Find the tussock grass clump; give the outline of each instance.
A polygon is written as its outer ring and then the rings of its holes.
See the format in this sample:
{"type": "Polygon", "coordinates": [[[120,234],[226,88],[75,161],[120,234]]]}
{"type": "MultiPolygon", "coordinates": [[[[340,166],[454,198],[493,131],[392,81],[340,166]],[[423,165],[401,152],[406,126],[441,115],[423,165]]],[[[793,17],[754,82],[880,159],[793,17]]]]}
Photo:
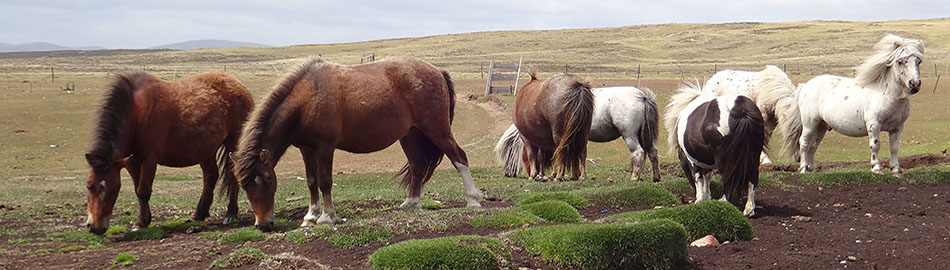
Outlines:
{"type": "Polygon", "coordinates": [[[669,191],[658,185],[650,183],[640,182],[633,182],[620,185],[592,188],[588,188],[575,191],[576,194],[587,199],[590,203],[606,205],[613,207],[636,206],[648,206],[671,205],[679,202],[676,196],[669,191]]]}
{"type": "Polygon", "coordinates": [[[514,202],[518,205],[523,205],[538,202],[552,200],[565,202],[577,209],[582,209],[588,207],[588,200],[578,195],[568,192],[531,192],[527,193],[521,193],[510,197],[509,200],[514,202]]]}
{"type": "Polygon", "coordinates": [[[511,253],[500,240],[488,237],[462,235],[457,236],[427,239],[413,239],[380,248],[370,256],[369,263],[376,269],[470,269],[474,270],[489,269],[505,269],[510,266],[511,258],[511,253]]]}
{"type": "Polygon", "coordinates": [[[113,264],[121,266],[125,266],[130,265],[135,261],[139,258],[135,255],[128,253],[118,253],[113,259],[113,264]]]}
{"type": "Polygon", "coordinates": [[[566,202],[549,200],[551,201],[543,201],[519,206],[519,208],[523,209],[543,219],[554,222],[570,223],[583,221],[583,219],[575,208],[566,202]]]}
{"type": "Polygon", "coordinates": [[[607,220],[613,220],[633,222],[640,222],[658,219],[670,219],[683,225],[689,234],[690,239],[695,239],[712,234],[720,241],[747,241],[753,239],[753,230],[750,223],[735,206],[725,201],[711,200],[698,203],[668,208],[629,212],[619,214],[607,217],[607,220]]]}
{"type": "Polygon", "coordinates": [[[660,219],[634,224],[572,224],[534,227],[513,231],[506,236],[514,243],[535,254],[539,254],[543,260],[555,263],[562,267],[573,267],[583,269],[673,269],[685,267],[688,262],[687,250],[688,240],[685,228],[680,224],[668,219],[660,219]]]}
{"type": "Polygon", "coordinates": [[[137,230],[127,232],[118,240],[123,241],[153,240],[160,239],[166,237],[167,233],[163,230],[159,228],[153,227],[149,227],[145,228],[141,228],[137,230]]]}
{"type": "Polygon", "coordinates": [[[327,238],[328,241],[337,246],[343,248],[350,248],[364,246],[374,242],[383,242],[391,240],[394,236],[394,232],[390,229],[386,227],[369,227],[365,228],[361,228],[350,232],[338,232],[334,233],[327,238]]]}
{"type": "Polygon", "coordinates": [[[252,227],[244,227],[246,228],[237,229],[230,232],[226,233],[219,238],[219,241],[223,243],[233,243],[254,242],[262,240],[266,238],[266,234],[262,232],[256,228],[252,227]]]}
{"type": "Polygon", "coordinates": [[[496,228],[507,228],[527,224],[531,224],[543,222],[544,220],[533,214],[523,209],[515,208],[498,211],[485,215],[472,217],[467,223],[474,228],[481,228],[485,227],[496,228]]]}
{"type": "Polygon", "coordinates": [[[227,255],[222,256],[214,260],[209,268],[224,268],[235,267],[259,262],[267,259],[270,257],[258,249],[250,247],[247,247],[238,249],[227,255]]]}

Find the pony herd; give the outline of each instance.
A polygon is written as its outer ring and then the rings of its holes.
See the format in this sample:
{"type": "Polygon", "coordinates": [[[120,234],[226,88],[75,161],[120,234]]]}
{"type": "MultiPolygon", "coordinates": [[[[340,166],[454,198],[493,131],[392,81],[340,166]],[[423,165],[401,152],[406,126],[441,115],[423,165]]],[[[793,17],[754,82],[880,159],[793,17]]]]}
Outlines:
{"type": "MultiPolygon", "coordinates": [[[[246,192],[258,228],[267,231],[274,228],[274,201],[278,181],[274,168],[290,145],[299,148],[304,162],[311,203],[301,225],[339,222],[332,200],[332,162],[335,149],[356,153],[373,153],[399,141],[408,161],[398,173],[409,192],[401,207],[420,207],[421,190],[445,155],[460,174],[468,207],[479,207],[483,194],[475,185],[465,152],[458,145],[451,130],[455,104],[455,87],[448,73],[418,59],[402,58],[355,66],[341,66],[314,58],[284,76],[256,107],[250,94],[237,80],[225,73],[204,73],[171,83],[145,73],[122,74],[114,81],[96,115],[92,143],[85,157],[92,170],[87,180],[87,227],[93,233],[105,233],[121,186],[120,170],[125,168],[131,175],[140,210],[132,229],[148,226],[152,218],[148,202],[157,165],[176,167],[201,165],[204,187],[192,220],[208,218],[216,182],[222,178],[221,189],[229,199],[224,224],[236,220],[238,186],[246,192]]],[[[758,72],[725,70],[715,74],[703,86],[688,83],[680,86],[665,108],[665,124],[671,153],[675,151],[688,181],[696,189],[696,202],[711,199],[710,182],[715,171],[722,175],[723,198],[738,206],[746,196],[744,215],[754,216],[754,195],[761,163],[771,163],[766,148],[771,134],[777,129],[784,134],[786,154],[801,160],[800,172],[815,171],[814,154],[825,133],[831,129],[848,136],[870,136],[872,172],[883,171],[877,155],[880,131],[890,132],[891,172],[900,177],[901,170],[897,162],[899,137],[909,113],[909,95],[920,91],[919,65],[923,58],[923,42],[887,34],[874,48],[878,51],[858,67],[856,78],[822,75],[796,87],[783,71],[771,65],[758,72]]],[[[591,88],[588,82],[575,75],[564,74],[540,81],[532,71],[530,81],[520,88],[515,104],[513,122],[494,148],[508,178],[523,172],[528,178],[540,181],[586,178],[587,141],[604,142],[622,137],[631,153],[631,180],[638,179],[645,159],[651,159],[654,181],[660,181],[658,155],[659,111],[653,91],[631,87],[591,88]]]]}

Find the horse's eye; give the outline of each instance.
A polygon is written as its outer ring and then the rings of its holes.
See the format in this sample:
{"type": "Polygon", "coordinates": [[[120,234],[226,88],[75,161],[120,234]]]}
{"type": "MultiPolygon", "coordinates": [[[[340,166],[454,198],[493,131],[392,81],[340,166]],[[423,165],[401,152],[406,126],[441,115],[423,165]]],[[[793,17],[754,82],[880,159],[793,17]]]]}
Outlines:
{"type": "Polygon", "coordinates": [[[93,191],[94,189],[94,185],[88,185],[87,188],[89,191],[93,191]]]}
{"type": "Polygon", "coordinates": [[[906,61],[904,59],[900,59],[899,61],[898,59],[898,64],[900,65],[904,65],[906,61]]]}

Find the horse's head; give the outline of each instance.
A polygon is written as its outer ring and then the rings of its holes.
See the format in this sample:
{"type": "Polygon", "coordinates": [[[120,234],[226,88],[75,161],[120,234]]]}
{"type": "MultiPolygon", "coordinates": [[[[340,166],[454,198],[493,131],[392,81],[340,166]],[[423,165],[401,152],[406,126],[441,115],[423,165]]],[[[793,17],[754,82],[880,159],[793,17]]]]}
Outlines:
{"type": "Polygon", "coordinates": [[[909,53],[894,60],[890,65],[892,74],[907,90],[911,94],[916,94],[920,89],[921,82],[920,77],[919,66],[922,61],[922,56],[915,54],[909,53]]]}
{"type": "Polygon", "coordinates": [[[129,158],[125,158],[113,161],[102,162],[102,160],[96,158],[91,154],[86,154],[87,161],[93,169],[88,178],[86,183],[87,187],[87,213],[88,215],[86,225],[91,233],[102,234],[107,230],[114,206],[121,186],[120,175],[120,171],[125,165],[129,158]]]}
{"type": "Polygon", "coordinates": [[[238,180],[245,191],[252,208],[255,215],[255,226],[262,231],[271,231],[274,227],[274,200],[277,183],[274,168],[271,164],[271,157],[268,149],[264,149],[257,153],[242,153],[235,157],[231,157],[235,160],[236,175],[238,180]]]}

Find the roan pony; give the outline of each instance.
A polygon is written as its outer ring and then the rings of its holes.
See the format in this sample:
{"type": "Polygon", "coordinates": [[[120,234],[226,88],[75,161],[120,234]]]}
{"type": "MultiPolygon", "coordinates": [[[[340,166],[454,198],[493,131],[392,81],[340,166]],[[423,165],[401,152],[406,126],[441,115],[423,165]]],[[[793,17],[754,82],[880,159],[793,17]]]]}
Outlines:
{"type": "MultiPolygon", "coordinates": [[[[787,75],[776,66],[768,65],[765,69],[757,72],[750,71],[728,70],[719,71],[707,80],[703,87],[703,91],[717,96],[726,95],[742,95],[750,98],[755,102],[762,114],[765,125],[765,136],[770,138],[778,123],[784,122],[787,115],[778,112],[784,112],[797,105],[795,87],[787,75]]],[[[771,161],[765,151],[760,156],[761,163],[770,165],[771,161]]]]}
{"type": "Polygon", "coordinates": [[[755,207],[754,198],[754,191],[758,183],[760,161],[759,156],[767,144],[762,116],[755,103],[750,98],[740,95],[729,95],[715,96],[707,94],[703,95],[701,89],[695,84],[681,85],[667,107],[665,124],[669,134],[670,149],[677,151],[681,166],[690,183],[696,190],[696,202],[711,199],[710,182],[714,169],[720,173],[723,185],[723,200],[727,200],[735,205],[740,205],[744,190],[748,195],[743,212],[744,216],[753,216],[755,207]]]}
{"type": "Polygon", "coordinates": [[[854,137],[869,136],[872,172],[881,173],[882,168],[878,155],[880,147],[880,131],[889,132],[890,162],[890,169],[899,178],[902,172],[898,161],[899,141],[906,120],[910,113],[910,103],[909,96],[918,92],[920,88],[919,65],[923,59],[924,47],[920,40],[903,38],[888,33],[873,48],[878,51],[856,68],[856,78],[851,78],[829,75],[820,75],[799,86],[796,105],[785,111],[790,121],[783,122],[780,127],[785,135],[785,152],[793,155],[796,159],[800,158],[800,172],[815,171],[814,156],[818,146],[827,131],[834,130],[844,135],[854,137]]]}
{"type": "Polygon", "coordinates": [[[126,168],[132,178],[140,208],[139,214],[133,225],[133,229],[147,227],[151,220],[151,212],[148,204],[157,165],[183,167],[199,164],[202,170],[204,187],[194,215],[193,220],[202,220],[208,216],[213,197],[214,188],[220,175],[225,179],[221,188],[227,192],[229,200],[224,224],[228,223],[237,217],[237,191],[225,154],[235,150],[237,145],[243,123],[253,108],[253,100],[243,85],[228,74],[218,72],[198,74],[175,82],[167,82],[146,73],[135,73],[119,75],[112,84],[96,116],[92,143],[85,157],[92,170],[87,181],[88,216],[87,225],[92,233],[102,234],[106,231],[120,188],[120,169],[126,168]]]}
{"type": "Polygon", "coordinates": [[[290,145],[298,147],[303,157],[310,194],[310,206],[301,226],[308,226],[318,223],[334,223],[339,221],[332,202],[332,162],[335,148],[355,153],[368,153],[382,150],[398,140],[409,161],[397,175],[405,175],[401,183],[409,188],[408,196],[400,207],[420,207],[421,188],[430,178],[445,154],[461,174],[468,207],[480,207],[482,193],[475,187],[465,152],[457,144],[451,130],[455,100],[454,87],[448,73],[420,60],[407,58],[385,60],[357,66],[342,66],[315,59],[308,61],[289,74],[263,99],[263,103],[253,112],[248,123],[243,131],[238,151],[233,156],[236,175],[247,195],[255,215],[255,226],[266,231],[273,229],[274,198],[277,182],[274,167],[290,145]],[[321,209],[318,191],[322,193],[324,201],[321,209]],[[321,210],[319,218],[315,213],[321,210]]]}
{"type": "Polygon", "coordinates": [[[520,89],[515,104],[513,121],[524,142],[521,152],[522,161],[528,178],[540,181],[552,180],[561,181],[569,168],[572,172],[572,179],[582,179],[586,177],[586,166],[587,144],[593,116],[594,98],[589,83],[575,75],[562,74],[543,81],[537,79],[536,74],[533,70],[530,74],[531,80],[520,89]],[[555,164],[551,178],[544,177],[544,171],[555,164]]]}
{"type": "MultiPolygon", "coordinates": [[[[658,134],[658,112],[655,95],[649,88],[641,90],[634,87],[607,87],[591,89],[594,95],[594,112],[588,141],[599,142],[608,142],[622,137],[631,153],[631,180],[639,179],[641,168],[647,156],[652,163],[654,183],[660,181],[660,175],[656,142],[658,134]]],[[[523,140],[516,126],[512,124],[505,132],[495,146],[495,150],[498,161],[503,165],[505,177],[516,177],[524,167],[520,160],[524,145],[523,140]]]]}

